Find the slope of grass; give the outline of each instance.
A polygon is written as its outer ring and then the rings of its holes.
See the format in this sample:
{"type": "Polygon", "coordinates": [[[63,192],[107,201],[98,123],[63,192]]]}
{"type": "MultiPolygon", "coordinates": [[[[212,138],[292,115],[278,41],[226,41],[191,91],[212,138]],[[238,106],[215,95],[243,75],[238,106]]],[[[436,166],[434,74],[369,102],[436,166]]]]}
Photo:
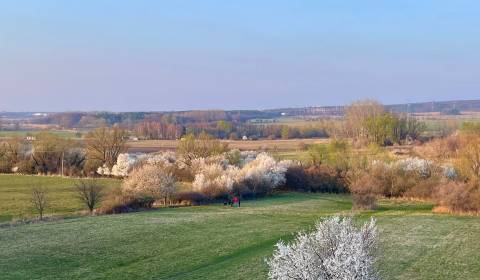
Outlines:
{"type": "MultiPolygon", "coordinates": [[[[34,213],[30,202],[32,187],[42,187],[47,193],[47,200],[49,204],[46,211],[46,215],[58,214],[67,215],[82,209],[82,206],[75,196],[74,186],[78,179],[67,178],[48,176],[34,176],[18,175],[0,174],[0,222],[8,221],[17,218],[31,217],[34,213]]],[[[118,186],[121,181],[110,179],[102,179],[97,181],[108,188],[118,186]]]]}
{"type": "MultiPolygon", "coordinates": [[[[0,269],[3,279],[266,279],[267,269],[264,260],[271,255],[275,243],[280,239],[290,240],[294,232],[311,228],[315,221],[328,215],[350,213],[351,203],[349,197],[337,195],[284,194],[272,198],[242,203],[242,208],[232,208],[219,205],[197,207],[161,209],[155,211],[108,216],[86,217],[4,228],[0,228],[0,269]]],[[[378,210],[358,213],[359,223],[374,215],[377,219],[381,233],[381,257],[379,267],[384,279],[480,279],[480,241],[480,219],[473,217],[460,217],[432,214],[431,205],[385,201],[378,210]]]]}

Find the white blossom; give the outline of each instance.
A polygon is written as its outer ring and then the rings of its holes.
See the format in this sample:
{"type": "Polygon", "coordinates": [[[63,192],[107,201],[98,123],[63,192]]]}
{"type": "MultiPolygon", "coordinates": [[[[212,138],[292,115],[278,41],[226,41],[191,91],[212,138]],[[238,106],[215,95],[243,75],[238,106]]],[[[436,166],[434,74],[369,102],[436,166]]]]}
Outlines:
{"type": "Polygon", "coordinates": [[[420,176],[425,177],[429,177],[431,174],[434,165],[432,161],[415,157],[413,158],[408,158],[397,161],[397,165],[405,171],[417,172],[420,176]]]}
{"type": "Polygon", "coordinates": [[[147,161],[146,159],[147,164],[152,165],[167,166],[165,167],[173,166],[176,162],[176,156],[174,152],[164,152],[152,155],[147,157],[147,161]]]}
{"type": "Polygon", "coordinates": [[[123,177],[127,176],[132,169],[134,165],[137,161],[137,157],[129,154],[127,153],[122,153],[117,157],[117,161],[115,165],[113,166],[111,171],[111,175],[119,177],[123,177]]]}
{"type": "Polygon", "coordinates": [[[285,174],[288,168],[292,163],[292,161],[284,161],[276,162],[274,158],[265,153],[260,153],[255,159],[248,163],[241,169],[241,173],[243,177],[243,179],[255,184],[266,186],[270,188],[274,188],[284,183],[286,179],[285,174]]]}
{"type": "Polygon", "coordinates": [[[445,165],[443,167],[442,165],[443,175],[444,177],[450,180],[454,180],[456,179],[458,175],[454,167],[453,166],[445,165]]]}
{"type": "Polygon", "coordinates": [[[100,175],[104,175],[107,176],[111,175],[111,172],[109,167],[105,164],[104,165],[100,167],[97,169],[97,173],[100,175]]]}
{"type": "Polygon", "coordinates": [[[127,179],[123,183],[122,188],[124,192],[133,194],[139,196],[151,196],[155,198],[163,198],[168,197],[176,191],[176,183],[173,175],[158,167],[153,165],[145,165],[140,168],[133,171],[127,179]]]}
{"type": "Polygon", "coordinates": [[[287,280],[294,279],[304,280],[339,279],[360,279],[369,280],[378,278],[374,267],[375,257],[374,253],[377,243],[377,228],[373,219],[358,230],[350,218],[333,217],[317,223],[314,231],[308,233],[304,232],[298,234],[294,241],[289,244],[280,241],[277,245],[272,259],[268,260],[269,270],[269,279],[287,280]]]}

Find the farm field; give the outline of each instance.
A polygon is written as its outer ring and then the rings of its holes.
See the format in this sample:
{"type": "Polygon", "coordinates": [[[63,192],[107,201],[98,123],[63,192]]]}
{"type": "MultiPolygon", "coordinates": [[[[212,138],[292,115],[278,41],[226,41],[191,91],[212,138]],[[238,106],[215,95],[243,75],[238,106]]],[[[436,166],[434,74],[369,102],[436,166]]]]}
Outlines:
{"type": "MultiPolygon", "coordinates": [[[[35,135],[43,131],[43,130],[14,130],[12,131],[0,131],[0,138],[25,137],[28,136],[35,135]]],[[[54,130],[48,129],[50,130],[44,130],[46,131],[59,137],[72,139],[73,138],[81,138],[82,132],[70,130],[54,130]]]]}
{"type": "MultiPolygon", "coordinates": [[[[47,209],[45,215],[51,215],[52,213],[64,215],[69,215],[75,212],[83,209],[81,204],[75,197],[74,186],[78,179],[47,176],[10,175],[5,174],[0,174],[0,222],[9,221],[16,218],[28,218],[32,216],[32,210],[30,205],[31,189],[34,187],[43,187],[47,192],[47,197],[50,205],[47,209]]],[[[112,179],[100,179],[99,182],[109,188],[115,187],[120,185],[120,181],[112,179]]]]}
{"type": "MultiPolygon", "coordinates": [[[[267,267],[264,260],[270,256],[278,239],[290,240],[294,232],[311,228],[315,221],[322,217],[335,214],[350,215],[351,203],[349,196],[337,195],[288,193],[256,201],[245,201],[240,208],[232,208],[219,205],[179,208],[166,208],[153,211],[118,215],[74,218],[49,222],[0,228],[0,269],[3,279],[208,279],[266,279],[267,267]]],[[[480,244],[477,239],[480,234],[480,219],[476,217],[466,217],[432,214],[430,204],[387,201],[382,201],[378,210],[356,213],[359,223],[373,216],[377,218],[381,236],[380,261],[378,265],[383,279],[480,279],[480,244]]]]}
{"type": "MultiPolygon", "coordinates": [[[[231,149],[248,150],[263,150],[283,152],[290,151],[297,151],[302,144],[311,145],[309,144],[324,143],[328,143],[329,139],[325,138],[323,139],[302,139],[280,140],[249,140],[245,141],[241,140],[221,140],[222,143],[227,143],[231,149]]],[[[160,151],[175,150],[178,144],[178,140],[144,140],[140,141],[132,141],[128,142],[128,152],[155,152],[160,151]]]]}

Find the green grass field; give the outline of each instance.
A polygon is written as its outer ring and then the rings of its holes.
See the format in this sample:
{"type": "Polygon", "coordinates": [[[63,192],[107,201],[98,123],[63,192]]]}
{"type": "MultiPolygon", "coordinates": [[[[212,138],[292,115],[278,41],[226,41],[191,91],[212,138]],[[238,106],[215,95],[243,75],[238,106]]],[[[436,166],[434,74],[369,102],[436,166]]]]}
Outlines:
{"type": "MultiPolygon", "coordinates": [[[[82,204],[75,198],[74,186],[78,179],[43,176],[11,175],[0,174],[0,223],[18,218],[28,218],[34,215],[30,203],[31,193],[33,187],[42,187],[47,193],[47,197],[49,204],[45,214],[50,215],[54,214],[59,215],[69,215],[82,209],[82,204]]],[[[102,179],[97,181],[108,188],[120,185],[120,181],[111,179],[102,179]]]]}
{"type": "MultiPolygon", "coordinates": [[[[350,214],[351,202],[348,196],[318,194],[283,194],[270,198],[242,203],[242,208],[231,208],[219,205],[179,208],[166,208],[153,211],[118,215],[74,218],[41,223],[0,228],[0,270],[2,279],[266,279],[267,267],[264,260],[271,255],[275,243],[280,239],[290,240],[294,232],[310,228],[319,218],[335,214],[350,214]]],[[[359,223],[373,215],[377,218],[381,236],[381,244],[379,268],[384,279],[480,279],[480,219],[475,217],[461,217],[431,213],[432,205],[383,201],[377,211],[357,213],[359,223]]]]}

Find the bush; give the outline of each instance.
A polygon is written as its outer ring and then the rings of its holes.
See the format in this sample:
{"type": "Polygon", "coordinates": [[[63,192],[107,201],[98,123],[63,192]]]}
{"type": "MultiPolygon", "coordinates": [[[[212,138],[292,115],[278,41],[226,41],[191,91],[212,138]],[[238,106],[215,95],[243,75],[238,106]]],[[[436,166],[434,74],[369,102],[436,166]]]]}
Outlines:
{"type": "Polygon", "coordinates": [[[347,191],[346,182],[342,175],[332,168],[327,166],[318,166],[314,165],[305,167],[298,165],[291,165],[285,174],[286,179],[285,188],[290,190],[299,191],[319,192],[336,193],[342,193],[347,191]]]}
{"type": "Polygon", "coordinates": [[[269,270],[269,279],[287,280],[292,279],[369,279],[378,279],[374,266],[378,232],[373,219],[364,224],[362,228],[358,229],[350,218],[333,217],[317,223],[313,232],[307,233],[299,233],[292,243],[286,244],[282,241],[278,242],[272,259],[268,260],[269,270]]]}
{"type": "Polygon", "coordinates": [[[445,207],[452,211],[457,212],[476,212],[480,211],[480,188],[478,185],[465,183],[449,182],[440,186],[437,195],[437,201],[439,206],[445,207]]]}
{"type": "Polygon", "coordinates": [[[419,180],[415,185],[405,192],[403,196],[407,197],[425,199],[430,199],[434,197],[438,186],[441,184],[441,179],[436,176],[434,177],[428,178],[423,180],[419,180]]]}
{"type": "Polygon", "coordinates": [[[209,197],[199,192],[195,192],[191,191],[193,192],[181,192],[176,194],[173,198],[174,203],[184,205],[199,205],[206,204],[210,201],[209,197]]]}
{"type": "Polygon", "coordinates": [[[142,209],[149,209],[153,207],[154,199],[150,197],[135,197],[122,193],[121,190],[115,190],[108,194],[106,198],[102,203],[101,207],[95,211],[99,214],[117,214],[138,211],[142,209]]]}
{"type": "Polygon", "coordinates": [[[352,182],[350,187],[350,191],[353,197],[354,207],[360,209],[376,209],[376,201],[377,201],[376,197],[381,193],[381,189],[379,188],[378,181],[373,177],[369,174],[365,172],[352,182]]]}

